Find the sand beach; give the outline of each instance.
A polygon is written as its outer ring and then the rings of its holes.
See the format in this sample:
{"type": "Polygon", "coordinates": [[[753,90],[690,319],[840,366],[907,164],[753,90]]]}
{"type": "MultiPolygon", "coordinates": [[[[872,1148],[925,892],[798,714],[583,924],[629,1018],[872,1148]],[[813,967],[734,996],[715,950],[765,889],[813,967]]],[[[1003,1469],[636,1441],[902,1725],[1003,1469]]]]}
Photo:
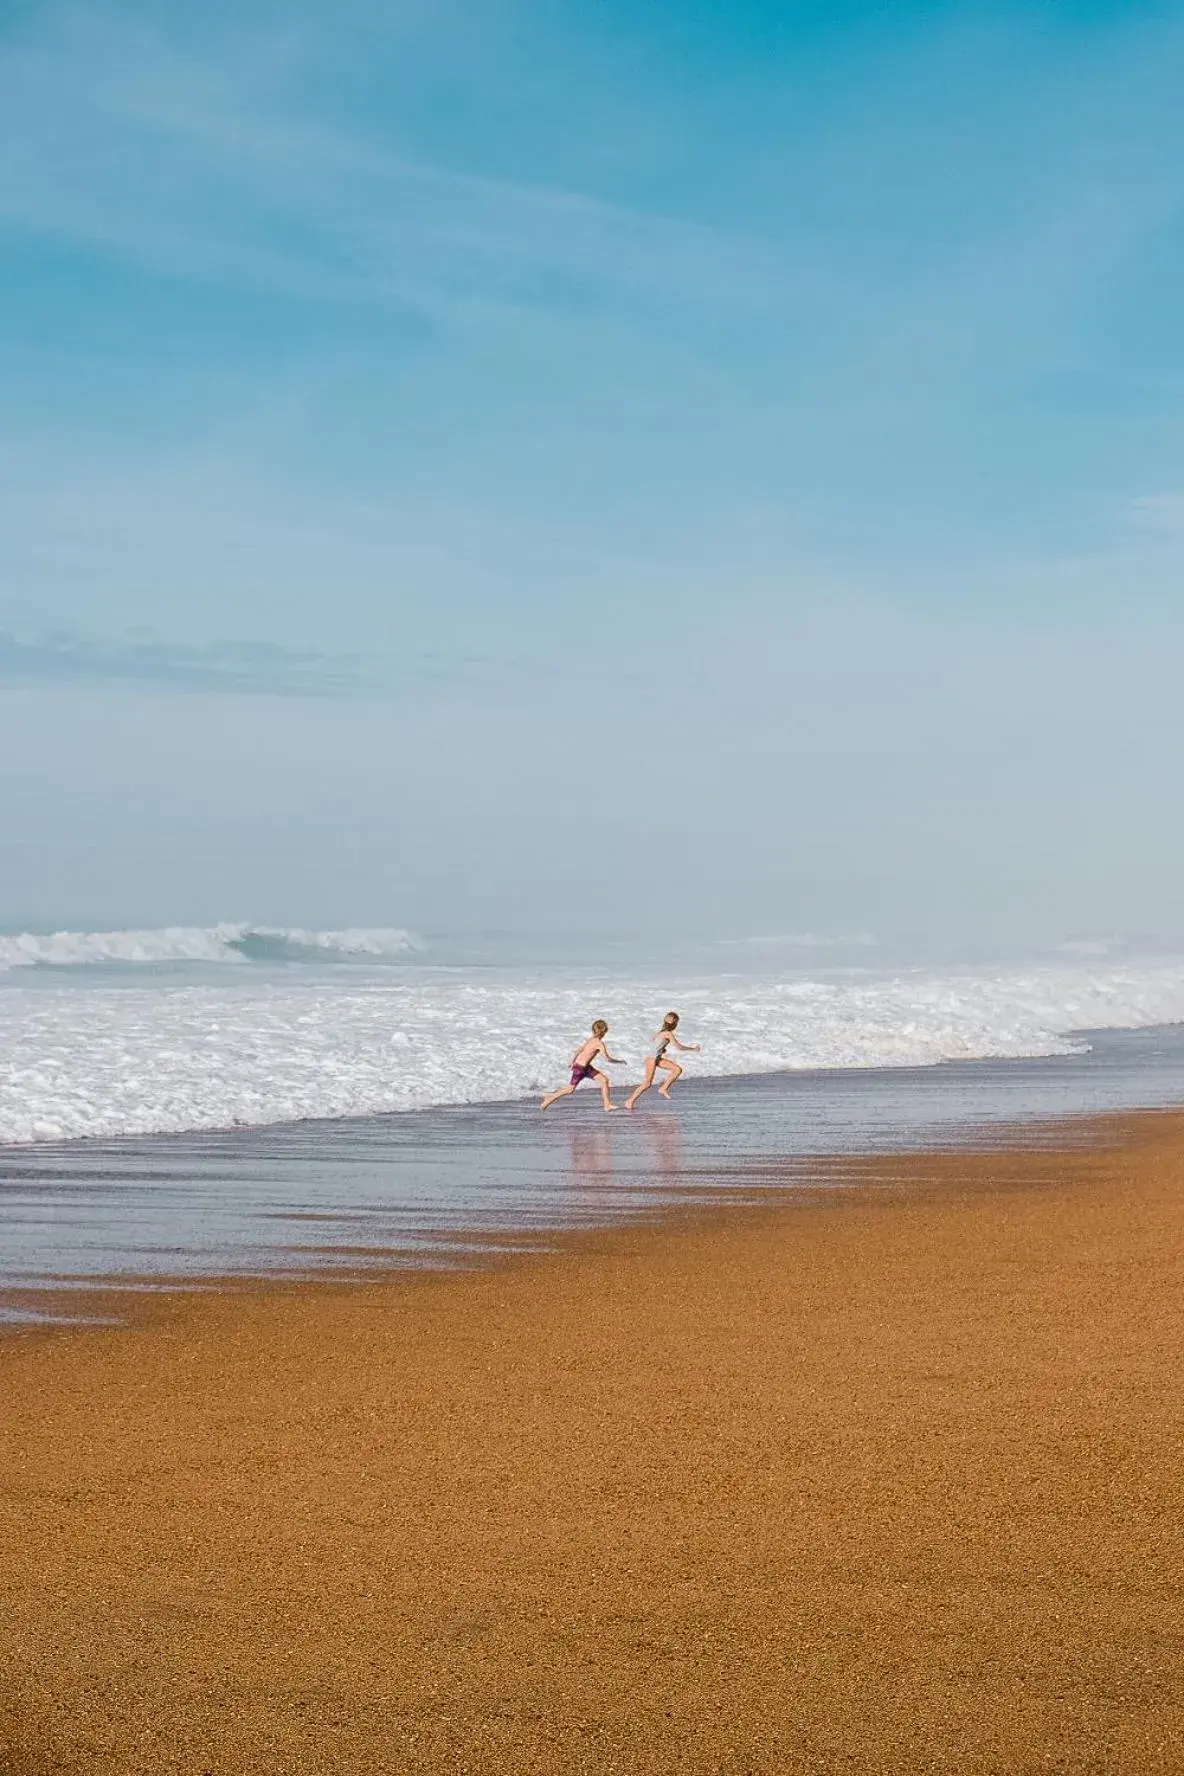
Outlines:
{"type": "Polygon", "coordinates": [[[1173,1111],[1094,1121],[1036,1145],[865,1160],[859,1186],[570,1235],[482,1271],[148,1298],[124,1326],[35,1330],[1,1339],[0,1767],[6,1776],[328,1772],[1170,1772],[1184,1767],[1184,1563],[1181,1552],[1184,1313],[1184,1117],[1173,1111]]]}

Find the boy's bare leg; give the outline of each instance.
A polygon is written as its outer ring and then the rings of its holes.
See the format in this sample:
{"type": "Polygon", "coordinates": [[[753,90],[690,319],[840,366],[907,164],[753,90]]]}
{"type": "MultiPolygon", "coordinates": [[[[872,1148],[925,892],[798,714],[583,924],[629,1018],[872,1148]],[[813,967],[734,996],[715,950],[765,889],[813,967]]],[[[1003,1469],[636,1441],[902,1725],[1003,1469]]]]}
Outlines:
{"type": "Polygon", "coordinates": [[[572,1094],[576,1088],[569,1083],[567,1086],[560,1088],[544,1097],[541,1102],[540,1109],[544,1111],[559,1099],[572,1094]]]}
{"type": "Polygon", "coordinates": [[[596,1080],[600,1088],[603,1107],[606,1112],[614,1112],[619,1108],[611,1101],[611,1082],[607,1076],[595,1069],[593,1076],[596,1080]]]}

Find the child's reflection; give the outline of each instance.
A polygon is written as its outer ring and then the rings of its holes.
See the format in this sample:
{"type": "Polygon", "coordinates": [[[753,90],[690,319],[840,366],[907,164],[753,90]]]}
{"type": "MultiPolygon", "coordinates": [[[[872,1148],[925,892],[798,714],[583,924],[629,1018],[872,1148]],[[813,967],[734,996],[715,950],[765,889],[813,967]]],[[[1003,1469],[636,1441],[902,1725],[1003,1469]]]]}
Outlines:
{"type": "Polygon", "coordinates": [[[579,1191],[600,1196],[626,1186],[641,1191],[656,1184],[668,1189],[681,1175],[684,1162],[681,1131],[675,1118],[661,1114],[623,1126],[570,1127],[568,1131],[571,1182],[579,1191]]]}
{"type": "Polygon", "coordinates": [[[666,1183],[681,1172],[683,1163],[682,1137],[679,1123],[673,1115],[647,1116],[640,1124],[644,1131],[650,1162],[649,1169],[666,1183]]]}
{"type": "Polygon", "coordinates": [[[571,1171],[573,1182],[582,1189],[602,1190],[611,1185],[615,1171],[611,1137],[607,1128],[602,1126],[595,1129],[573,1127],[568,1130],[571,1171]]]}

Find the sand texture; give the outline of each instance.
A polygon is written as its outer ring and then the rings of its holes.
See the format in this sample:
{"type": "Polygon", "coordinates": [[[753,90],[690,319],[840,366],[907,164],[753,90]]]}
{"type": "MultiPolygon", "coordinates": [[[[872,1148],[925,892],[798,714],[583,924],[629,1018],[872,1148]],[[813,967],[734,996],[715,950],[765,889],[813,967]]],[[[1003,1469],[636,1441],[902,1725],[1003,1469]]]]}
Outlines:
{"type": "Polygon", "coordinates": [[[7,1776],[468,1772],[869,1773],[1184,1772],[1184,1451],[1184,1118],[1155,1114],[1102,1125],[1094,1148],[883,1160],[868,1188],[841,1201],[732,1211],[572,1240],[555,1253],[474,1274],[164,1300],[133,1327],[0,1339],[0,1770],[7,1776]]]}

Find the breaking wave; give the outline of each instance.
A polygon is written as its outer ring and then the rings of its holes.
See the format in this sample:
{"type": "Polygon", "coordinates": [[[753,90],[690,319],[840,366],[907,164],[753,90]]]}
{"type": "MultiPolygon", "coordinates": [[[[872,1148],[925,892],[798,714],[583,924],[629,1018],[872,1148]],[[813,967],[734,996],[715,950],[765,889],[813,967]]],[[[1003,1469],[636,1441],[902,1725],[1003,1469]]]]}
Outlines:
{"type": "Polygon", "coordinates": [[[43,934],[25,932],[0,938],[0,970],[24,967],[93,967],[105,964],[228,963],[350,959],[376,961],[395,959],[421,950],[421,942],[408,931],[392,928],[321,930],[259,926],[243,923],[224,923],[209,927],[174,927],[97,932],[65,931],[43,934]]]}

